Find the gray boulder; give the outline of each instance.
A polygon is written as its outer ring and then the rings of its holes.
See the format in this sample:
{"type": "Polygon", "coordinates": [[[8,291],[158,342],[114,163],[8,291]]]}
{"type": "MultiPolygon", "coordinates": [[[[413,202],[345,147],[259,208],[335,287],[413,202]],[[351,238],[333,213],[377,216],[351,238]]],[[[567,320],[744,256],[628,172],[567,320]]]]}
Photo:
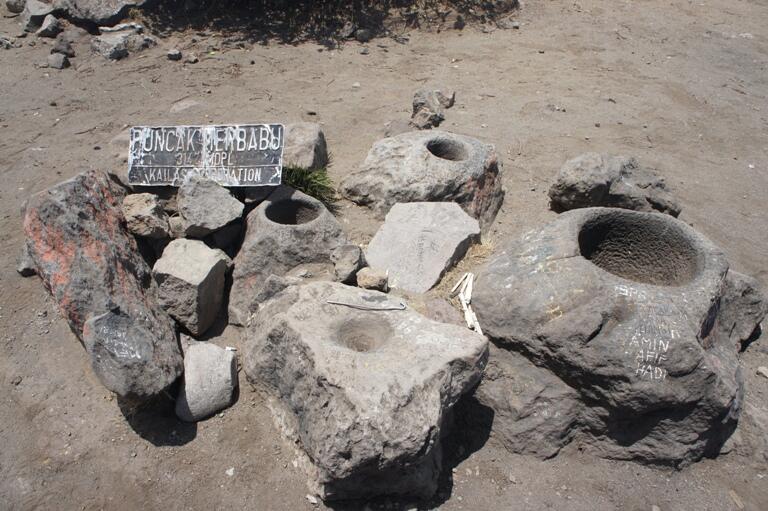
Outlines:
{"type": "Polygon", "coordinates": [[[634,158],[587,153],[565,163],[549,191],[552,207],[559,211],[595,206],[616,207],[650,212],[656,210],[677,217],[681,211],[681,207],[667,189],[664,180],[653,171],[640,166],[634,158]]]}
{"type": "Polygon", "coordinates": [[[228,256],[218,249],[211,249],[199,240],[178,239],[170,242],[163,252],[162,257],[154,264],[153,275],[159,286],[159,299],[161,306],[195,336],[202,334],[214,323],[223,302],[224,287],[226,274],[231,262],[228,256]]]}
{"type": "Polygon", "coordinates": [[[24,9],[26,4],[26,0],[5,0],[5,5],[9,12],[14,13],[22,13],[24,9]]]}
{"type": "Polygon", "coordinates": [[[149,238],[160,239],[170,237],[171,233],[167,215],[163,209],[156,195],[148,193],[126,195],[123,201],[122,208],[128,230],[135,235],[149,238]]]}
{"type": "Polygon", "coordinates": [[[586,208],[563,213],[557,220],[508,244],[477,274],[472,303],[484,332],[500,347],[520,352],[576,389],[587,408],[580,420],[586,433],[581,441],[602,456],[681,466],[716,453],[735,426],[744,388],[735,344],[714,329],[728,265],[722,251],[689,226],[667,215],[608,208],[586,208]]]}
{"type": "Polygon", "coordinates": [[[285,126],[283,160],[284,166],[289,167],[314,170],[324,167],[328,164],[328,154],[325,136],[319,124],[306,122],[288,124],[285,126]]]}
{"type": "Polygon", "coordinates": [[[411,125],[419,129],[429,129],[438,126],[445,119],[444,114],[444,110],[452,107],[455,101],[455,91],[449,91],[443,92],[441,89],[420,89],[414,94],[411,125]]]}
{"type": "Polygon", "coordinates": [[[237,364],[235,352],[209,343],[191,343],[184,351],[184,376],[175,407],[175,411],[178,418],[186,422],[198,422],[231,405],[234,397],[234,392],[238,385],[237,364]]]}
{"type": "Polygon", "coordinates": [[[331,264],[331,254],[338,246],[349,244],[340,225],[330,212],[318,200],[282,185],[249,214],[246,221],[246,233],[240,250],[236,258],[229,304],[229,317],[231,323],[244,325],[255,304],[253,298],[271,274],[282,276],[301,264],[318,263],[331,264]]]}
{"type": "Polygon", "coordinates": [[[177,200],[179,212],[185,223],[186,235],[193,237],[203,237],[220,229],[241,217],[244,209],[244,204],[232,196],[228,190],[214,181],[198,176],[193,176],[178,189],[177,200]]]}
{"type": "Polygon", "coordinates": [[[435,491],[441,466],[441,440],[445,433],[451,407],[480,380],[487,358],[487,342],[485,338],[459,326],[436,323],[410,310],[386,310],[400,307],[400,302],[376,292],[366,291],[336,283],[318,282],[288,288],[260,306],[247,331],[247,343],[244,367],[249,380],[266,391],[289,436],[294,437],[312,462],[311,479],[313,489],[325,500],[368,497],[391,494],[429,498],[435,491]],[[363,310],[327,302],[346,303],[379,310],[363,310]]]}
{"type": "Polygon", "coordinates": [[[386,216],[385,222],[372,239],[366,251],[366,260],[372,267],[387,271],[390,287],[416,293],[424,293],[438,283],[443,274],[464,256],[469,247],[480,239],[480,230],[479,223],[462,210],[456,203],[443,202],[396,203],[386,216]]]}
{"type": "Polygon", "coordinates": [[[350,244],[339,246],[331,252],[331,260],[334,266],[334,272],[335,280],[344,283],[354,283],[357,272],[365,265],[365,260],[362,249],[356,245],[350,244]]]}
{"type": "Polygon", "coordinates": [[[156,302],[156,290],[149,268],[139,254],[135,240],[125,228],[121,210],[123,191],[102,172],[91,171],[59,184],[30,198],[25,208],[24,227],[30,254],[41,279],[53,297],[72,330],[83,342],[90,356],[94,371],[105,386],[123,398],[140,400],[150,398],[168,387],[182,371],[182,362],[173,321],[156,302]]]}
{"type": "Polygon", "coordinates": [[[351,174],[341,182],[341,191],[344,196],[361,205],[371,208],[379,217],[383,217],[396,202],[456,202],[471,216],[479,220],[483,229],[491,224],[503,201],[504,193],[502,188],[500,170],[501,166],[493,146],[465,136],[434,130],[423,132],[411,132],[380,140],[373,145],[360,169],[351,174]]]}
{"type": "Polygon", "coordinates": [[[734,271],[729,271],[725,280],[725,288],[720,304],[717,322],[717,326],[721,333],[728,338],[741,349],[745,347],[744,343],[748,342],[759,329],[761,323],[768,313],[768,301],[756,279],[734,271]]]}
{"type": "Polygon", "coordinates": [[[53,46],[51,49],[51,53],[59,53],[71,58],[75,57],[75,51],[72,45],[72,42],[69,36],[65,31],[57,36],[53,46]]]}
{"type": "Polygon", "coordinates": [[[59,20],[55,16],[48,14],[44,19],[40,28],[37,30],[36,35],[40,37],[51,38],[55,38],[63,29],[59,20]]]}

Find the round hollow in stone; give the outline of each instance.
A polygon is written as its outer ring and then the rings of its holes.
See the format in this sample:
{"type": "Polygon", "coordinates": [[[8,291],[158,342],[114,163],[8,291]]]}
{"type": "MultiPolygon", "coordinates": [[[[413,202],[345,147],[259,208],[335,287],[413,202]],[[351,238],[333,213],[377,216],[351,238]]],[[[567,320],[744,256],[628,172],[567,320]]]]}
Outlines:
{"type": "Polygon", "coordinates": [[[372,318],[368,319],[358,318],[350,318],[340,324],[337,329],[335,341],[340,345],[355,351],[363,353],[375,351],[384,346],[394,336],[394,331],[389,322],[381,318],[372,318]]]}
{"type": "Polygon", "coordinates": [[[300,200],[286,199],[269,205],[265,211],[266,217],[273,222],[286,225],[298,225],[310,222],[319,216],[320,211],[316,205],[310,202],[300,200]]]}
{"type": "Polygon", "coordinates": [[[603,270],[623,278],[642,283],[663,286],[680,286],[692,281],[699,272],[699,262],[700,255],[689,237],[677,226],[650,216],[616,215],[605,215],[596,217],[582,226],[578,238],[581,255],[603,270]]]}
{"type": "Polygon", "coordinates": [[[452,161],[462,161],[468,159],[468,149],[459,141],[447,138],[436,138],[427,142],[426,147],[431,154],[439,158],[452,161]]]}

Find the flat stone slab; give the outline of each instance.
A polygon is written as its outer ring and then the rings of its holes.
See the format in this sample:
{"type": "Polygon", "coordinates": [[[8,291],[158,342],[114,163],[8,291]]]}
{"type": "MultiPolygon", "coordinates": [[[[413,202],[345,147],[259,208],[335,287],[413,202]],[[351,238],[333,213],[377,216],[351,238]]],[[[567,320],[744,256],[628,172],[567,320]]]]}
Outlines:
{"type": "Polygon", "coordinates": [[[480,240],[480,227],[478,221],[468,215],[455,203],[441,202],[418,202],[394,205],[386,216],[385,222],[371,241],[366,252],[366,260],[371,267],[388,272],[390,287],[397,288],[416,293],[424,293],[437,284],[444,273],[464,256],[470,245],[480,240]]]}
{"type": "Polygon", "coordinates": [[[184,378],[177,398],[175,410],[177,417],[186,422],[196,422],[208,417],[232,404],[233,394],[238,385],[237,368],[237,362],[235,352],[206,342],[194,342],[185,348],[184,359],[184,378]]]}
{"type": "Polygon", "coordinates": [[[390,494],[409,495],[428,498],[435,492],[441,465],[441,442],[450,410],[461,396],[470,391],[479,380],[487,360],[488,346],[485,338],[463,327],[435,322],[409,309],[402,310],[401,302],[381,293],[328,282],[316,282],[303,285],[291,285],[260,305],[247,330],[245,370],[250,381],[264,388],[271,397],[288,433],[298,437],[299,444],[314,464],[311,476],[314,489],[324,499],[360,498],[390,494]]]}

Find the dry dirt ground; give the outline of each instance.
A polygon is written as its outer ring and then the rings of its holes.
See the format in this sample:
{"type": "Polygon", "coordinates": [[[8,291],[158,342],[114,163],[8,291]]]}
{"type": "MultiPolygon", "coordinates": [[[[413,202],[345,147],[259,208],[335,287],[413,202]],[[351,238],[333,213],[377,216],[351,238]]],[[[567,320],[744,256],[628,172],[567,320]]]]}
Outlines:
{"type": "MultiPolygon", "coordinates": [[[[684,207],[681,217],[723,247],[735,269],[753,275],[768,287],[768,4],[763,0],[529,0],[518,14],[521,30],[412,32],[404,45],[388,38],[371,41],[367,56],[356,42],[331,50],[313,43],[291,46],[274,44],[206,53],[207,46],[220,47],[221,36],[214,33],[176,33],[144,53],[114,64],[89,54],[86,44],[78,46],[74,69],[59,71],[38,67],[50,50],[42,42],[0,52],[0,244],[3,253],[0,281],[0,509],[311,509],[304,478],[291,446],[281,439],[261,398],[242,378],[238,402],[225,412],[197,425],[181,425],[167,408],[126,417],[91,372],[86,355],[36,278],[24,279],[15,273],[15,259],[22,241],[19,207],[27,196],[86,169],[121,165],[109,143],[126,125],[220,123],[311,120],[322,123],[333,154],[332,176],[336,182],[362,161],[372,142],[384,135],[387,121],[407,121],[413,91],[423,84],[441,83],[457,89],[457,105],[448,112],[444,128],[494,143],[503,159],[506,202],[488,238],[495,243],[556,217],[548,208],[547,187],[564,160],[590,150],[630,154],[663,173],[684,207]],[[201,54],[201,62],[191,65],[167,61],[165,51],[174,46],[201,54]]],[[[758,452],[735,452],[676,471],[594,458],[573,445],[548,462],[506,453],[491,437],[460,446],[447,462],[440,493],[426,508],[481,510],[518,509],[617,510],[768,510],[768,467],[758,452]]],[[[750,402],[766,407],[768,380],[755,374],[755,367],[768,364],[764,337],[744,354],[750,402]]],[[[357,242],[367,241],[378,223],[354,206],[342,202],[341,220],[357,242]]],[[[211,342],[242,347],[241,331],[231,328],[220,330],[211,342]]],[[[385,500],[347,505],[344,509],[387,508],[410,504],[385,500]]],[[[1,18],[0,34],[19,33],[15,19],[1,18]]]]}

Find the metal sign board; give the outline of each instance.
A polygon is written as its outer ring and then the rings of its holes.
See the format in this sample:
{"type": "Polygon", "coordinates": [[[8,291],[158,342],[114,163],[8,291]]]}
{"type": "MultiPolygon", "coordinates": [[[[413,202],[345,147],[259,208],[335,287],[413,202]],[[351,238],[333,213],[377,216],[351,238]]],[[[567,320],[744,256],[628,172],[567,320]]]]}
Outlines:
{"type": "Polygon", "coordinates": [[[280,124],[249,124],[245,125],[228,125],[137,127],[131,128],[128,177],[130,185],[147,186],[179,186],[193,175],[202,175],[224,186],[233,187],[256,186],[278,186],[281,181],[284,140],[284,126],[280,124]]]}

